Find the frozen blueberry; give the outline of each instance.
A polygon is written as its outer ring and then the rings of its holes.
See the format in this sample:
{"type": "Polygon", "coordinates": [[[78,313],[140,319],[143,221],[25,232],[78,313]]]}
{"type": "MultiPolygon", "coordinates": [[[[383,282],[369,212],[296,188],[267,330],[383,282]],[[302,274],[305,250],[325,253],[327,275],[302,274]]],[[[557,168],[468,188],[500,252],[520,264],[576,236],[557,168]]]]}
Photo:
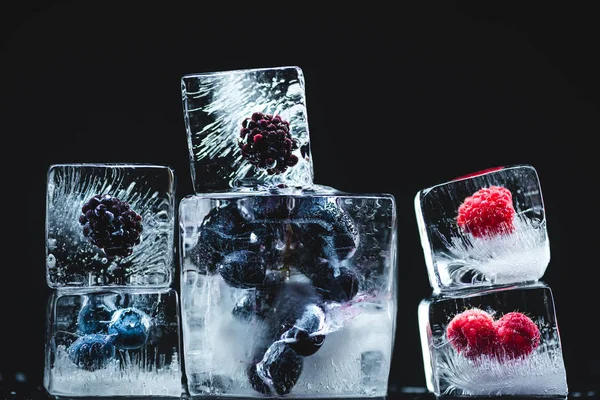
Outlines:
{"type": "Polygon", "coordinates": [[[253,388],[260,393],[265,394],[272,394],[273,389],[277,395],[282,396],[288,394],[296,384],[302,372],[303,368],[304,358],[284,343],[280,342],[274,342],[266,351],[261,361],[250,365],[247,372],[249,380],[253,388]]]}
{"type": "Polygon", "coordinates": [[[217,267],[220,274],[227,284],[233,287],[240,288],[249,288],[261,286],[265,280],[266,276],[266,268],[264,260],[261,255],[255,252],[246,250],[241,250],[226,254],[217,267]]]}
{"type": "Polygon", "coordinates": [[[129,307],[115,311],[108,325],[108,334],[112,336],[114,345],[119,349],[130,350],[137,349],[144,345],[148,339],[151,321],[149,316],[142,311],[135,308],[129,307]]]}
{"type": "Polygon", "coordinates": [[[114,309],[110,307],[98,300],[91,298],[90,297],[80,310],[78,314],[77,323],[78,329],[81,334],[103,333],[107,333],[108,324],[111,319],[114,309]]]}
{"type": "Polygon", "coordinates": [[[305,306],[304,313],[297,319],[292,327],[281,335],[281,339],[285,339],[289,346],[300,355],[305,356],[310,356],[320,349],[325,339],[325,335],[318,332],[323,330],[325,323],[325,315],[322,309],[317,304],[309,304],[305,306]]]}
{"type": "Polygon", "coordinates": [[[282,273],[279,271],[268,271],[262,285],[254,289],[247,290],[238,300],[232,310],[233,316],[243,321],[249,321],[255,317],[260,319],[264,319],[271,309],[278,294],[282,287],[283,283],[282,273]]]}
{"type": "Polygon", "coordinates": [[[312,282],[324,300],[328,300],[338,302],[345,302],[350,300],[358,293],[360,285],[360,276],[352,269],[341,265],[338,269],[327,266],[310,275],[312,282]]]}
{"type": "Polygon", "coordinates": [[[88,334],[80,337],[70,345],[67,351],[68,356],[71,361],[80,368],[90,371],[94,371],[100,369],[105,368],[110,360],[115,356],[115,347],[111,336],[100,334],[88,334]]]}
{"type": "Polygon", "coordinates": [[[134,246],[141,242],[141,233],[143,229],[142,218],[138,213],[131,209],[129,204],[109,194],[95,195],[83,205],[79,221],[83,228],[83,235],[93,244],[102,249],[108,257],[113,257],[117,256],[126,257],[132,254],[134,246]]]}

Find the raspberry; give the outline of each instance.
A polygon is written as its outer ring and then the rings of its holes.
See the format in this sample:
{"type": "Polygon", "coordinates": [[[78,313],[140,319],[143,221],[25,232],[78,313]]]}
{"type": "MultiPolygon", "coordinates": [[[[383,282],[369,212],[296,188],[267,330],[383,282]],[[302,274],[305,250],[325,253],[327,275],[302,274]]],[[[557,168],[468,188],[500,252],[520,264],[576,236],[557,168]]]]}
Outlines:
{"type": "Polygon", "coordinates": [[[251,164],[260,169],[266,170],[268,174],[280,174],[298,163],[298,157],[291,153],[300,147],[298,141],[291,136],[289,122],[282,119],[278,116],[255,112],[251,118],[247,118],[243,121],[240,133],[240,139],[239,144],[243,157],[247,159],[251,164]]]}
{"type": "Polygon", "coordinates": [[[125,257],[132,254],[134,246],[140,243],[140,236],[142,229],[142,217],[130,208],[129,204],[107,194],[102,195],[96,195],[83,205],[79,221],[83,228],[83,234],[94,245],[104,250],[105,254],[109,257],[120,256],[125,257]]]}
{"type": "Polygon", "coordinates": [[[451,345],[461,354],[470,359],[474,359],[483,355],[493,355],[495,351],[496,341],[496,331],[492,316],[486,312],[477,308],[473,308],[465,311],[455,316],[447,326],[446,333],[451,345]]]}
{"type": "Polygon", "coordinates": [[[512,202],[512,194],[508,189],[497,186],[491,186],[488,188],[483,188],[465,199],[458,209],[457,223],[464,232],[469,232],[475,237],[484,237],[510,233],[514,231],[514,227],[513,223],[515,212],[512,202]]]}
{"type": "Polygon", "coordinates": [[[530,354],[539,345],[540,339],[540,333],[536,324],[528,317],[522,313],[518,312],[511,312],[506,314],[495,323],[495,328],[497,333],[498,349],[498,357],[508,359],[522,358],[530,354]]]}

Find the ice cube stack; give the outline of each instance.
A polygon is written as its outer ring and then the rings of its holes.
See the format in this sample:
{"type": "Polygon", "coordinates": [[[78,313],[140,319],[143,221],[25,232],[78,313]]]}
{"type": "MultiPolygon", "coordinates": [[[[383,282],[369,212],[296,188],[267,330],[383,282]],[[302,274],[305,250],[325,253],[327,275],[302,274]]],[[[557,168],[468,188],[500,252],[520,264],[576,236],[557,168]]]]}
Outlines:
{"type": "Polygon", "coordinates": [[[181,200],[179,207],[183,350],[188,391],[191,396],[318,398],[382,397],[386,395],[393,347],[396,313],[396,214],[394,197],[388,194],[351,194],[313,183],[313,167],[306,107],[304,74],[299,67],[284,67],[192,74],[182,77],[182,96],[194,192],[181,200]]]}
{"type": "Polygon", "coordinates": [[[44,386],[50,395],[71,397],[168,396],[178,397],[182,394],[179,306],[178,294],[172,287],[175,270],[174,256],[175,174],[168,166],[145,164],[103,164],[82,163],[50,165],[47,178],[46,215],[46,278],[51,291],[47,306],[47,324],[44,386]]]}
{"type": "Polygon", "coordinates": [[[551,288],[541,280],[550,261],[550,251],[542,193],[537,171],[530,165],[513,165],[480,171],[419,191],[415,197],[415,212],[432,294],[419,303],[418,318],[427,390],[438,396],[518,396],[567,397],[568,389],[561,344],[551,288]]]}

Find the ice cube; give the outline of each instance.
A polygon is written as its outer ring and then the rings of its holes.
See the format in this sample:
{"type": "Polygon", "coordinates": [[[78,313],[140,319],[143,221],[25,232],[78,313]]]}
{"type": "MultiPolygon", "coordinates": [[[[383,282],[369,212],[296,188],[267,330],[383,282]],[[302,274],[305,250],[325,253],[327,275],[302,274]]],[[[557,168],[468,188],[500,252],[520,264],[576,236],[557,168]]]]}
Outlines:
{"type": "Polygon", "coordinates": [[[178,293],[172,289],[72,289],[53,290],[48,301],[46,354],[44,380],[44,386],[51,395],[72,397],[121,396],[181,396],[183,392],[180,362],[180,335],[178,293]]]}
{"type": "Polygon", "coordinates": [[[190,394],[253,397],[286,393],[287,398],[313,398],[385,396],[393,346],[396,312],[396,284],[395,201],[391,195],[348,195],[325,189],[316,192],[315,185],[310,192],[289,194],[210,193],[186,196],[179,205],[181,275],[183,342],[186,375],[190,394]],[[361,354],[380,354],[380,370],[361,368],[361,354]]]}
{"type": "Polygon", "coordinates": [[[252,188],[282,185],[309,187],[313,181],[313,166],[311,157],[306,107],[304,74],[299,67],[285,67],[236,70],[185,75],[181,80],[184,117],[191,159],[191,173],[195,192],[199,193],[241,187],[252,188]]]}
{"type": "Polygon", "coordinates": [[[566,398],[568,391],[562,348],[551,289],[542,280],[537,282],[490,288],[476,288],[438,293],[422,300],[418,310],[418,317],[427,389],[437,395],[458,396],[521,396],[566,398]]]}
{"type": "Polygon", "coordinates": [[[415,208],[420,236],[431,286],[436,290],[453,289],[476,286],[484,287],[497,284],[501,285],[538,280],[543,276],[550,260],[550,252],[542,193],[536,169],[529,165],[516,165],[485,170],[419,191],[415,198],[415,208]]]}
{"type": "Polygon", "coordinates": [[[46,221],[46,264],[47,282],[50,288],[112,286],[140,286],[167,287],[171,284],[174,273],[174,211],[175,178],[174,171],[166,166],[146,164],[85,164],[58,164],[50,166],[47,178],[46,221]]]}

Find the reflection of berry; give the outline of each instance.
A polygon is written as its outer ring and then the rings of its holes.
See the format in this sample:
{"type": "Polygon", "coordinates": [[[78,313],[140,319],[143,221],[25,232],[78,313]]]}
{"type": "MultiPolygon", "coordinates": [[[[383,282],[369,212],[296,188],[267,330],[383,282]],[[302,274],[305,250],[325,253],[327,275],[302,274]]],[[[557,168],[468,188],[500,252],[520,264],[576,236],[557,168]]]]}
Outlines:
{"type": "Polygon", "coordinates": [[[473,359],[483,355],[491,355],[495,352],[496,338],[496,331],[492,316],[486,312],[477,308],[473,308],[465,311],[455,316],[450,322],[447,327],[446,332],[451,345],[461,354],[468,358],[473,359]]]}
{"type": "Polygon", "coordinates": [[[255,112],[251,118],[247,118],[243,121],[240,133],[240,146],[243,157],[256,167],[266,170],[268,174],[279,174],[284,172],[290,167],[296,165],[298,161],[298,157],[291,153],[300,147],[298,141],[291,137],[289,123],[278,116],[255,112]]]}
{"type": "Polygon", "coordinates": [[[132,254],[134,246],[140,243],[140,236],[142,229],[142,217],[130,208],[129,204],[107,194],[102,195],[96,195],[83,205],[79,221],[83,228],[83,234],[96,246],[103,249],[107,256],[111,257],[118,256],[126,257],[132,254]]]}
{"type": "Polygon", "coordinates": [[[491,186],[488,188],[483,188],[479,190],[471,196],[466,198],[458,209],[457,223],[465,232],[469,232],[475,237],[479,237],[492,236],[505,233],[510,233],[514,231],[513,221],[515,212],[512,202],[512,194],[508,189],[497,186],[491,186]]]}
{"type": "Polygon", "coordinates": [[[524,357],[530,354],[539,345],[540,339],[540,333],[536,324],[528,317],[522,313],[518,312],[511,312],[506,314],[495,323],[497,335],[499,356],[503,358],[511,359],[524,357]]]}

